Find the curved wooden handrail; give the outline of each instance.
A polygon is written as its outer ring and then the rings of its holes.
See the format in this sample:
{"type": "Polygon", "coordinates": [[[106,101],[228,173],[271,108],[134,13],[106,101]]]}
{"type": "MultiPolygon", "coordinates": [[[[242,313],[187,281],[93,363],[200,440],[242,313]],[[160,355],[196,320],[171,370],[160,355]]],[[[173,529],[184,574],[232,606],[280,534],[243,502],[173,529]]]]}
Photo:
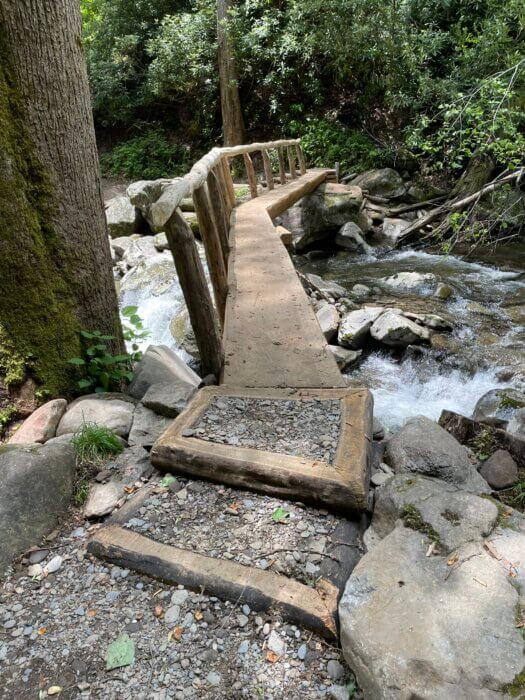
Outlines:
{"type": "MultiPolygon", "coordinates": [[[[152,205],[150,215],[154,221],[156,230],[161,231],[183,199],[191,196],[195,190],[204,185],[210,172],[224,159],[251,153],[255,151],[264,151],[274,148],[287,148],[293,146],[300,147],[300,139],[289,139],[269,142],[247,144],[231,147],[216,147],[212,149],[196,163],[186,175],[178,180],[174,180],[173,184],[166,188],[160,198],[152,205]]],[[[303,158],[301,152],[299,159],[303,158]]]]}

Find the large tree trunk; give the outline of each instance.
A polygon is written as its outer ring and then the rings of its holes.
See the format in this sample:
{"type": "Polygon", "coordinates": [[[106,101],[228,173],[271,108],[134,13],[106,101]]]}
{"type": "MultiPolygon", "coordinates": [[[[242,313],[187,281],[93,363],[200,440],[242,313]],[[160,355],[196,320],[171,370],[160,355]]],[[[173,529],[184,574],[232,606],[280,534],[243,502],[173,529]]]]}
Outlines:
{"type": "Polygon", "coordinates": [[[240,145],[245,141],[244,125],[239,95],[237,73],[235,61],[232,51],[228,27],[228,14],[231,4],[231,0],[217,0],[217,28],[218,50],[218,60],[220,84],[221,106],[224,142],[226,146],[240,145]]]}
{"type": "Polygon", "coordinates": [[[111,258],[100,189],[99,171],[86,67],[82,47],[79,0],[0,0],[0,345],[3,337],[22,355],[36,380],[54,395],[70,390],[72,378],[66,360],[80,353],[79,329],[97,329],[117,337],[115,348],[121,350],[123,344],[111,258]]]}

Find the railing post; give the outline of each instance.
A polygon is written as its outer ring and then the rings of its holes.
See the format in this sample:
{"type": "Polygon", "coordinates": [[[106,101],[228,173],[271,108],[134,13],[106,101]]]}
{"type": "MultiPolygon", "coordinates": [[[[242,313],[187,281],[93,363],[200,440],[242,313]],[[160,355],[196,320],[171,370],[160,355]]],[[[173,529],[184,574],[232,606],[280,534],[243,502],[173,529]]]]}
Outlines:
{"type": "Polygon", "coordinates": [[[280,184],[282,185],[286,183],[286,171],[284,153],[283,147],[279,146],[277,150],[278,151],[279,169],[279,174],[280,184]]]}
{"type": "Polygon", "coordinates": [[[273,175],[271,163],[267,150],[265,149],[261,150],[262,155],[264,168],[267,187],[268,190],[273,190],[274,188],[273,175]]]}
{"type": "Polygon", "coordinates": [[[229,218],[227,215],[225,204],[219,182],[213,170],[208,173],[207,181],[209,196],[214,220],[216,224],[222,251],[225,268],[227,269],[229,253],[229,245],[228,241],[229,235],[229,218]]]}
{"type": "Polygon", "coordinates": [[[295,161],[295,157],[293,153],[292,148],[291,146],[287,146],[287,152],[289,168],[290,172],[290,176],[292,180],[296,179],[295,161]]]}
{"type": "Polygon", "coordinates": [[[306,163],[301,145],[297,144],[296,148],[299,165],[301,174],[302,175],[306,174],[307,170],[306,163]]]}
{"type": "Polygon", "coordinates": [[[231,207],[229,195],[227,189],[223,167],[220,161],[213,169],[220,187],[221,194],[225,209],[225,214],[229,225],[230,216],[232,207],[231,207]]]}
{"type": "Polygon", "coordinates": [[[224,157],[221,161],[221,165],[223,170],[224,176],[224,180],[226,187],[230,204],[230,211],[235,207],[236,203],[235,192],[228,158],[224,157]]]}
{"type": "Polygon", "coordinates": [[[203,376],[214,374],[219,381],[223,360],[223,353],[218,318],[209,291],[204,272],[193,234],[188,224],[179,210],[176,208],[165,227],[168,242],[174,261],[177,274],[185,300],[200,356],[203,376]]]}
{"type": "Polygon", "coordinates": [[[252,199],[258,196],[257,183],[257,179],[252,160],[248,153],[243,153],[243,157],[245,165],[248,181],[251,195],[252,199]]]}
{"type": "Polygon", "coordinates": [[[199,227],[204,244],[209,271],[220,321],[223,322],[225,312],[227,292],[228,291],[227,278],[219,235],[211,210],[211,204],[205,183],[193,191],[193,196],[199,227]]]}

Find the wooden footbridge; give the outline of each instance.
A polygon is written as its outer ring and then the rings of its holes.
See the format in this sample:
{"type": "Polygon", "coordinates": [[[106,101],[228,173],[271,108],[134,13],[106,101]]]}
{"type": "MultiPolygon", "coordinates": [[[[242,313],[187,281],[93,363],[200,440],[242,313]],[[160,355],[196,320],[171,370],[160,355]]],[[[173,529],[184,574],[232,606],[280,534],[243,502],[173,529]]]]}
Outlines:
{"type": "MultiPolygon", "coordinates": [[[[367,389],[348,389],[322,333],[312,307],[272,220],[332,176],[333,170],[307,169],[299,139],[213,149],[183,178],[174,182],[151,208],[157,226],[164,226],[200,353],[204,374],[214,374],[220,384],[202,389],[153,447],[150,460],[161,469],[328,507],[344,513],[359,513],[367,508],[372,432],[372,399],[367,389]],[[338,444],[331,464],[303,455],[287,455],[253,448],[208,442],[195,436],[192,429],[218,397],[249,398],[269,402],[296,401],[300,402],[339,401],[341,416],[338,444]],[[186,197],[192,197],[204,246],[213,292],[211,296],[192,232],[179,207],[186,197]],[[237,205],[231,171],[231,159],[243,158],[251,199],[237,205]],[[259,189],[252,154],[261,153],[265,186],[259,189]],[[274,177],[272,161],[279,173],[274,177]]],[[[204,585],[219,596],[236,600],[240,589],[248,601],[262,609],[277,604],[290,618],[330,635],[335,631],[337,599],[345,579],[340,570],[333,582],[325,581],[316,591],[285,577],[156,543],[116,525],[103,529],[92,542],[92,551],[112,561],[188,586],[204,585]]]]}

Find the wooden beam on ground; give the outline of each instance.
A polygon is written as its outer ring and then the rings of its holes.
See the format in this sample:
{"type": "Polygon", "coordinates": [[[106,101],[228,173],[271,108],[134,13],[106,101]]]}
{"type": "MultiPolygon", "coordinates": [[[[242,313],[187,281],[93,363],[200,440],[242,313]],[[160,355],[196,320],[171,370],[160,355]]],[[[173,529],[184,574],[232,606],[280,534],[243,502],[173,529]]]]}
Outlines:
{"type": "Polygon", "coordinates": [[[179,584],[193,590],[205,591],[209,595],[240,604],[245,603],[257,611],[279,610],[290,622],[303,626],[331,639],[336,638],[336,612],[338,589],[325,580],[320,591],[278,574],[257,568],[245,566],[229,560],[214,558],[163,544],[117,525],[110,525],[98,531],[88,544],[88,552],[120,567],[134,570],[173,585],[179,584]]]}
{"type": "Polygon", "coordinates": [[[286,183],[286,171],[284,153],[283,147],[278,147],[277,152],[278,152],[279,168],[279,174],[280,184],[283,185],[286,183]]]}
{"type": "Polygon", "coordinates": [[[306,163],[301,145],[297,143],[296,148],[297,154],[301,175],[302,175],[306,174],[307,170],[306,163]]]}
{"type": "Polygon", "coordinates": [[[251,157],[248,153],[244,153],[243,156],[244,161],[251,195],[252,198],[256,198],[258,196],[257,183],[257,179],[255,171],[251,157]]]}
{"type": "Polygon", "coordinates": [[[284,227],[279,225],[275,228],[276,234],[280,236],[281,241],[286,248],[291,247],[293,243],[293,234],[289,230],[284,227]]]}
{"type": "Polygon", "coordinates": [[[267,150],[265,149],[261,150],[262,155],[267,189],[272,190],[274,189],[273,175],[271,163],[267,150]]]}
{"type": "Polygon", "coordinates": [[[211,298],[202,265],[191,228],[181,213],[177,208],[166,224],[165,230],[179,280],[185,300],[201,360],[203,375],[214,374],[219,380],[223,361],[223,355],[219,324],[216,311],[211,298]]]}
{"type": "Polygon", "coordinates": [[[202,238],[204,243],[209,272],[214,292],[215,300],[221,324],[224,320],[225,309],[228,290],[227,276],[218,230],[212,214],[211,205],[206,184],[193,191],[193,199],[202,238]]]}
{"type": "Polygon", "coordinates": [[[224,265],[226,271],[228,266],[229,248],[228,238],[229,236],[229,218],[227,214],[226,206],[219,183],[214,171],[210,171],[207,179],[208,191],[214,220],[219,234],[219,238],[222,250],[224,265]]]}
{"type": "Polygon", "coordinates": [[[230,211],[234,208],[236,204],[236,200],[231,171],[228,158],[224,157],[220,162],[223,170],[224,175],[224,179],[226,186],[227,191],[230,205],[230,211]]]}
{"type": "Polygon", "coordinates": [[[292,180],[296,179],[297,175],[296,176],[295,161],[295,156],[292,150],[292,146],[287,146],[287,152],[290,175],[290,176],[292,180]]]}

